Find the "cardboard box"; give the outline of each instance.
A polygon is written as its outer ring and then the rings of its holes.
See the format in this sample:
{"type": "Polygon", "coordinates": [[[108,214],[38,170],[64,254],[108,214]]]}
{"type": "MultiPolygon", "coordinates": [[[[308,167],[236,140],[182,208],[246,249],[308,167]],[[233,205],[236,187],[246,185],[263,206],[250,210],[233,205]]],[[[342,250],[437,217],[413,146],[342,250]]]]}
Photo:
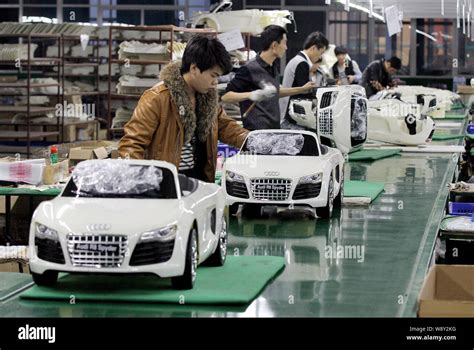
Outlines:
{"type": "Polygon", "coordinates": [[[69,160],[65,159],[55,164],[47,164],[43,171],[43,184],[48,185],[55,184],[59,182],[64,181],[69,177],[69,160]]]}
{"type": "Polygon", "coordinates": [[[80,161],[92,159],[104,159],[108,157],[108,153],[105,147],[85,146],[70,149],[69,155],[69,159],[72,165],[77,165],[80,161]]]}
{"type": "Polygon", "coordinates": [[[0,260],[0,272],[10,272],[21,273],[25,273],[29,274],[30,272],[28,263],[12,262],[1,262],[0,260]]]}
{"type": "Polygon", "coordinates": [[[474,94],[474,87],[469,86],[465,85],[459,85],[457,90],[459,94],[474,94]]]}
{"type": "Polygon", "coordinates": [[[421,290],[418,302],[418,317],[474,317],[474,265],[433,265],[430,269],[426,277],[421,290]]]}

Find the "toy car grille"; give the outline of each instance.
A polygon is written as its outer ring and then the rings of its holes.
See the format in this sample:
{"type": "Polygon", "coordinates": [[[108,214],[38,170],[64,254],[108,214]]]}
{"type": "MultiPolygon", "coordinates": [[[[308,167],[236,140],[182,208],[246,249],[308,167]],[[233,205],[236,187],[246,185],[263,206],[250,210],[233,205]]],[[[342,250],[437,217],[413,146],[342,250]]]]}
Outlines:
{"type": "Polygon", "coordinates": [[[332,109],[328,109],[326,110],[320,111],[319,118],[319,130],[321,134],[330,135],[332,135],[333,131],[333,118],[332,109]]]}
{"type": "Polygon", "coordinates": [[[92,234],[80,235],[69,234],[67,238],[68,241],[67,246],[72,265],[79,267],[90,267],[103,268],[120,267],[123,261],[128,245],[128,240],[127,236],[121,235],[96,235],[92,234]]]}
{"type": "Polygon", "coordinates": [[[320,104],[319,108],[325,108],[330,106],[331,104],[333,92],[331,90],[330,92],[326,92],[322,95],[320,104]]]}
{"type": "Polygon", "coordinates": [[[240,198],[248,199],[249,197],[248,191],[245,183],[238,182],[234,182],[226,181],[226,187],[227,193],[231,196],[237,197],[240,198]]]}
{"type": "Polygon", "coordinates": [[[148,265],[166,262],[171,258],[174,249],[175,239],[169,241],[163,242],[156,242],[140,243],[136,245],[129,263],[130,266],[137,266],[148,265]]]}
{"type": "Polygon", "coordinates": [[[41,239],[37,237],[35,239],[35,244],[37,247],[37,254],[39,258],[43,260],[48,261],[59,264],[64,264],[65,262],[64,256],[61,247],[60,242],[48,239],[41,239]]]}
{"type": "Polygon", "coordinates": [[[315,198],[319,196],[321,189],[321,183],[317,183],[319,184],[299,184],[297,185],[292,198],[294,200],[299,200],[304,199],[315,198]]]}
{"type": "Polygon", "coordinates": [[[298,114],[305,115],[305,111],[304,107],[295,103],[294,105],[293,103],[293,109],[294,113],[298,114]]]}
{"type": "Polygon", "coordinates": [[[259,200],[278,201],[287,200],[291,189],[291,179],[283,179],[261,178],[251,179],[251,190],[253,198],[259,200]]]}

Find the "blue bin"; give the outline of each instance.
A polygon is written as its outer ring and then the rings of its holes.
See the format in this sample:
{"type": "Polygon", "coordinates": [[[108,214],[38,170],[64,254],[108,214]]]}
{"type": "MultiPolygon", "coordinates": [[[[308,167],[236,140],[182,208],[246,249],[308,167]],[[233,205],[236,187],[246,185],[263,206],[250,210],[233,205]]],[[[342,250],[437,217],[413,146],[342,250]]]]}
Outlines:
{"type": "Polygon", "coordinates": [[[226,144],[219,142],[218,145],[218,157],[224,157],[224,159],[226,159],[235,155],[239,152],[239,149],[237,149],[226,144]]]}
{"type": "Polygon", "coordinates": [[[462,216],[466,216],[471,217],[474,212],[474,203],[454,202],[449,202],[449,214],[451,215],[462,216]]]}

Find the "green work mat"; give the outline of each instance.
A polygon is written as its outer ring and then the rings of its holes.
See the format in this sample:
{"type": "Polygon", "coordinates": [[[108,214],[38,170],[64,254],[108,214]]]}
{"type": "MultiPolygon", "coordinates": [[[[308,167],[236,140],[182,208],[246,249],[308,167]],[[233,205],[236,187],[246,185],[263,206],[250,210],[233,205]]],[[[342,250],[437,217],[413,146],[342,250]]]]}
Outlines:
{"type": "Polygon", "coordinates": [[[29,286],[32,282],[31,275],[24,273],[0,272],[0,302],[6,299],[10,296],[23,289],[29,286]]]}
{"type": "Polygon", "coordinates": [[[445,117],[439,118],[431,118],[437,120],[444,120],[442,119],[450,120],[448,119],[455,120],[462,120],[466,119],[466,115],[463,113],[464,114],[458,113],[447,113],[446,112],[445,117]]]}
{"type": "Polygon", "coordinates": [[[451,105],[451,110],[456,110],[463,109],[466,107],[462,104],[460,103],[456,103],[451,105]]]}
{"type": "Polygon", "coordinates": [[[90,275],[67,275],[59,279],[55,287],[43,287],[35,286],[21,294],[21,298],[59,300],[69,301],[73,295],[76,300],[106,302],[130,302],[153,303],[196,304],[230,305],[247,304],[257,297],[265,287],[278,273],[284,269],[285,262],[283,257],[265,256],[228,256],[226,263],[223,267],[199,267],[195,287],[191,290],[172,290],[171,285],[171,279],[162,279],[152,275],[141,276],[125,275],[116,276],[90,275]]]}
{"type": "Polygon", "coordinates": [[[396,155],[400,153],[402,149],[390,149],[386,150],[380,149],[361,149],[363,150],[353,152],[349,154],[349,161],[367,161],[376,160],[396,155]]]}
{"type": "Polygon", "coordinates": [[[361,181],[344,181],[344,197],[370,197],[372,201],[376,199],[384,190],[384,183],[371,182],[361,181]]]}
{"type": "Polygon", "coordinates": [[[464,138],[464,135],[446,134],[448,133],[435,132],[432,138],[433,141],[441,141],[448,140],[459,139],[464,138]]]}

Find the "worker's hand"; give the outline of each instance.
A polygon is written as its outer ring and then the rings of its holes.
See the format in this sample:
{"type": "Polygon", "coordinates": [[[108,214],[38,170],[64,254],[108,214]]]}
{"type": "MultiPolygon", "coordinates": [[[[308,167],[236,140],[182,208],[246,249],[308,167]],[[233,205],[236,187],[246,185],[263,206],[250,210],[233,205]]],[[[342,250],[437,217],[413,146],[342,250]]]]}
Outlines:
{"type": "Polygon", "coordinates": [[[380,91],[384,89],[384,88],[380,83],[379,81],[373,80],[375,81],[371,81],[371,85],[378,91],[380,91]]]}
{"type": "Polygon", "coordinates": [[[354,83],[355,77],[354,75],[350,75],[347,77],[348,79],[349,84],[352,84],[353,81],[354,83]]]}
{"type": "Polygon", "coordinates": [[[316,84],[314,82],[310,81],[308,82],[302,87],[304,91],[310,91],[310,90],[315,88],[316,86],[316,84]]]}
{"type": "Polygon", "coordinates": [[[275,86],[271,84],[269,84],[264,86],[264,88],[257,90],[252,91],[250,94],[250,100],[257,102],[268,100],[275,96],[277,94],[277,90],[275,86]]]}

